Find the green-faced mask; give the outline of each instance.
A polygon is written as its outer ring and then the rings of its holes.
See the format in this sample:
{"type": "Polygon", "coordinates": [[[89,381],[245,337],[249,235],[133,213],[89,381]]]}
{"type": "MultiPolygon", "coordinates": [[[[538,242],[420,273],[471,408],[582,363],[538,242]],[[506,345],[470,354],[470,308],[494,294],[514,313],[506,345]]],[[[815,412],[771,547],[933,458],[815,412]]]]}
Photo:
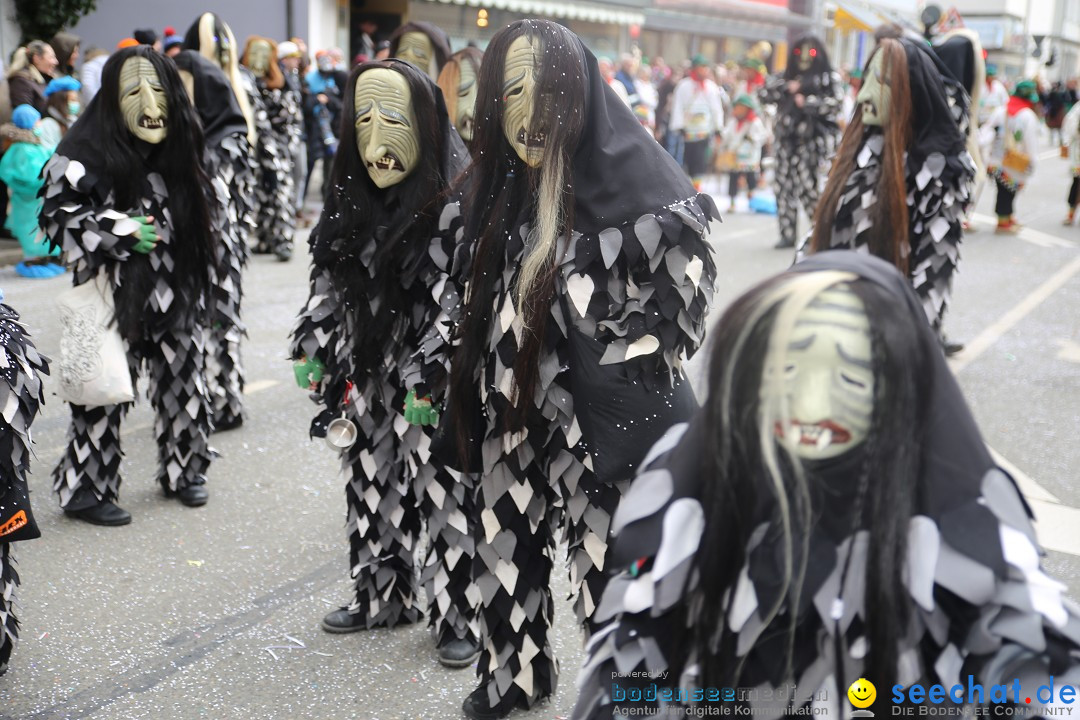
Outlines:
{"type": "Polygon", "coordinates": [[[271,55],[271,47],[265,40],[255,40],[250,44],[247,54],[248,67],[256,77],[264,77],[267,73],[269,67],[271,55]]]}
{"type": "Polygon", "coordinates": [[[864,125],[875,126],[884,126],[888,121],[891,109],[891,90],[884,73],[884,54],[879,51],[873,57],[862,79],[862,85],[855,100],[861,105],[862,121],[864,125]]]}
{"type": "Polygon", "coordinates": [[[373,183],[381,189],[403,181],[417,166],[420,155],[420,141],[410,88],[404,75],[388,68],[375,68],[361,74],[356,83],[354,99],[355,107],[355,133],[358,150],[373,183]]]}
{"type": "Polygon", "coordinates": [[[817,51],[810,42],[804,42],[796,51],[798,58],[798,71],[805,72],[809,71],[816,57],[817,51]]]}
{"type": "Polygon", "coordinates": [[[478,88],[476,71],[471,61],[463,59],[459,64],[460,71],[456,112],[455,124],[461,137],[467,141],[471,141],[474,133],[474,119],[478,88]]]}
{"type": "Polygon", "coordinates": [[[776,430],[800,458],[811,460],[825,459],[838,456],[861,443],[869,432],[873,410],[875,382],[872,366],[870,327],[863,302],[846,283],[821,292],[799,316],[787,350],[784,372],[784,389],[790,411],[788,427],[776,430]]]}
{"type": "Polygon", "coordinates": [[[405,32],[399,39],[396,58],[409,62],[430,76],[433,80],[437,78],[438,70],[436,66],[436,59],[434,47],[429,37],[425,33],[417,31],[405,32]]]}
{"type": "Polygon", "coordinates": [[[168,102],[162,81],[152,63],[144,57],[131,57],[124,62],[120,72],[120,109],[126,125],[130,132],[137,138],[148,143],[157,144],[163,141],[167,135],[168,117],[168,102]]]}
{"type": "Polygon", "coordinates": [[[523,35],[513,41],[508,49],[504,67],[504,83],[502,97],[504,105],[502,123],[504,135],[521,160],[531,167],[538,167],[542,164],[546,135],[542,130],[530,127],[534,114],[538,93],[536,84],[542,47],[539,42],[523,35]]]}

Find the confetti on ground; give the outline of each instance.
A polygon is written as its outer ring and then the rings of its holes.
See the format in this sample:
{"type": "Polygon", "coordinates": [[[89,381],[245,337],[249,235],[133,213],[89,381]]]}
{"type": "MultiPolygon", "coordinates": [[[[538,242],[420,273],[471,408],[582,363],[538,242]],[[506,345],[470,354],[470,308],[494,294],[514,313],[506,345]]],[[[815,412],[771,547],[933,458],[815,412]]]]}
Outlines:
{"type": "Polygon", "coordinates": [[[393,672],[393,668],[387,664],[385,663],[383,663],[384,667],[386,667],[389,671],[393,672]]]}
{"type": "Polygon", "coordinates": [[[44,639],[45,638],[50,634],[46,631],[41,634],[38,639],[39,641],[44,639]]]}
{"type": "Polygon", "coordinates": [[[300,640],[291,636],[287,634],[283,636],[288,640],[294,643],[302,648],[306,647],[304,643],[300,640]]]}
{"type": "Polygon", "coordinates": [[[273,651],[271,648],[268,647],[263,649],[268,652],[275,660],[278,660],[278,656],[273,651]]]}
{"type": "Polygon", "coordinates": [[[204,564],[204,560],[196,560],[188,559],[187,563],[189,566],[200,567],[204,564]]]}

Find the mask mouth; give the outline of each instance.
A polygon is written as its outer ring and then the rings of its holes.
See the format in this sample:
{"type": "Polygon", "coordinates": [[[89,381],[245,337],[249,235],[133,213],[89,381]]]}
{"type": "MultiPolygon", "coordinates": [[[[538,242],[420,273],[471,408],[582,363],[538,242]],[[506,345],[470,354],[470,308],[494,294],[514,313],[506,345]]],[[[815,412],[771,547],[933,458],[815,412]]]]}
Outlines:
{"type": "Polygon", "coordinates": [[[878,113],[878,109],[875,103],[871,100],[863,101],[862,106],[864,112],[868,112],[876,117],[878,113]]]}
{"type": "Polygon", "coordinates": [[[382,170],[389,170],[404,171],[403,163],[391,153],[387,153],[376,162],[367,162],[367,167],[382,170]]]}
{"type": "Polygon", "coordinates": [[[471,134],[474,129],[474,119],[471,117],[463,117],[460,123],[459,133],[471,134]]]}
{"type": "Polygon", "coordinates": [[[546,139],[546,132],[542,131],[536,133],[528,134],[523,127],[517,135],[517,142],[528,148],[541,148],[545,147],[546,139]]]}
{"type": "Polygon", "coordinates": [[[150,118],[144,115],[140,119],[138,123],[138,127],[155,130],[158,129],[164,129],[166,126],[166,122],[164,118],[150,118]]]}
{"type": "Polygon", "coordinates": [[[787,431],[785,431],[780,423],[776,424],[775,432],[779,436],[788,438],[801,446],[813,446],[820,450],[832,445],[842,445],[851,442],[851,433],[847,429],[833,421],[828,419],[813,423],[803,423],[793,418],[789,423],[787,431]]]}

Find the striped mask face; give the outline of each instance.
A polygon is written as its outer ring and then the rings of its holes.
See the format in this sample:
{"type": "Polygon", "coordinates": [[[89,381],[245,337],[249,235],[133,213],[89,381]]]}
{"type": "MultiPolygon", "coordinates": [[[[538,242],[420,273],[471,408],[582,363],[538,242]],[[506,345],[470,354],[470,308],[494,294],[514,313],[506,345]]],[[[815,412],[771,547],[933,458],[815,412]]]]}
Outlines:
{"type": "Polygon", "coordinates": [[[405,76],[389,68],[376,68],[359,75],[355,89],[355,129],[357,146],[370,178],[377,187],[384,188],[401,182],[416,168],[420,157],[420,139],[409,86],[405,76]]]}
{"type": "Polygon", "coordinates": [[[405,33],[399,38],[396,58],[411,63],[423,72],[436,79],[438,72],[434,47],[429,37],[424,32],[414,31],[405,33]]]}
{"type": "Polygon", "coordinates": [[[120,74],[120,109],[128,130],[138,139],[151,144],[161,143],[167,135],[168,121],[168,101],[162,82],[156,70],[150,61],[143,57],[131,57],[124,62],[120,74]]]}
{"type": "Polygon", "coordinates": [[[836,457],[859,445],[868,434],[872,418],[875,384],[872,362],[870,326],[862,300],[844,283],[821,292],[798,317],[793,334],[788,344],[784,373],[784,387],[791,416],[777,423],[776,433],[803,459],[816,460],[836,457]]]}
{"type": "Polygon", "coordinates": [[[502,126],[507,140],[521,160],[531,167],[539,167],[543,161],[546,137],[544,129],[531,127],[537,102],[537,68],[542,50],[540,43],[523,34],[513,41],[508,49],[504,67],[504,83],[502,97],[504,104],[502,126]]]}

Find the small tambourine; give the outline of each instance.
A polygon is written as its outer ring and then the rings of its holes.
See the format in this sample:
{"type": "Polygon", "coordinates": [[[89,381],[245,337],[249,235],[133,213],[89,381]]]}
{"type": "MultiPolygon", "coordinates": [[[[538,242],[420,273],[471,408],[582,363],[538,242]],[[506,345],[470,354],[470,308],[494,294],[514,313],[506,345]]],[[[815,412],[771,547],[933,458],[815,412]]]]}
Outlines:
{"type": "Polygon", "coordinates": [[[355,443],[358,437],[358,427],[347,416],[350,394],[354,384],[348,380],[345,391],[341,417],[333,419],[328,425],[325,438],[327,443],[331,448],[341,451],[351,448],[355,443]]]}

